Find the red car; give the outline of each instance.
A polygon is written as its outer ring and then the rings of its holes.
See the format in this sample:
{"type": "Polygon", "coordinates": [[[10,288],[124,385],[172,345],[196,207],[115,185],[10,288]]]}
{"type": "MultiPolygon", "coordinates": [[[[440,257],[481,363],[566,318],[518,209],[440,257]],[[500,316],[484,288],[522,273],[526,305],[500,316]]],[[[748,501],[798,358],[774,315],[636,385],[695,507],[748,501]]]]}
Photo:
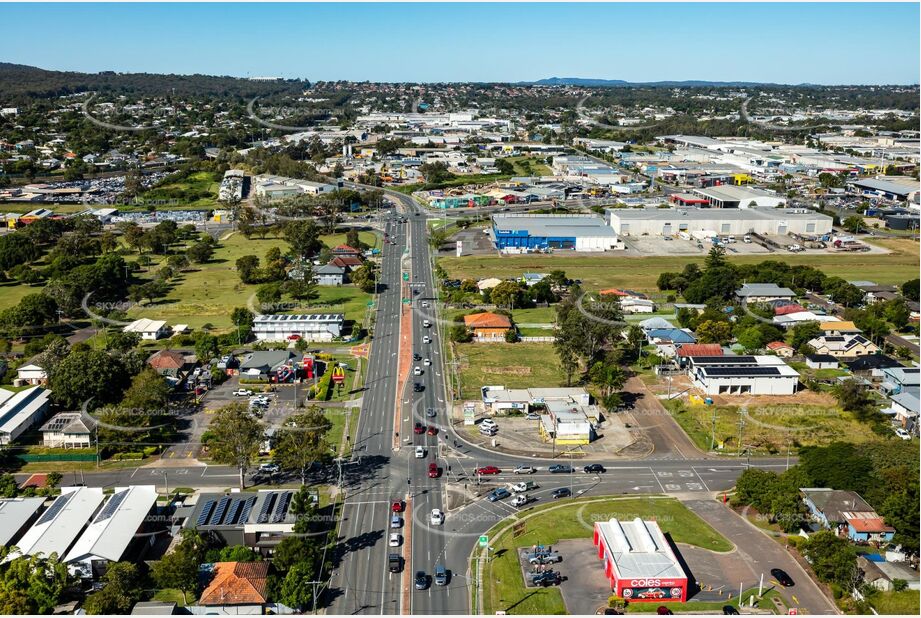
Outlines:
{"type": "Polygon", "coordinates": [[[418,422],[416,422],[414,426],[414,433],[417,434],[421,434],[425,433],[426,428],[425,427],[422,423],[418,422]]]}
{"type": "Polygon", "coordinates": [[[429,426],[426,431],[427,435],[431,436],[435,436],[438,432],[438,431],[437,427],[433,426],[429,426]]]}
{"type": "Polygon", "coordinates": [[[392,503],[391,510],[394,513],[398,513],[403,512],[404,508],[405,508],[403,500],[397,500],[392,503]]]}
{"type": "Polygon", "coordinates": [[[664,590],[658,589],[650,589],[648,590],[639,592],[637,595],[637,599],[660,599],[665,598],[666,594],[664,590]]]}
{"type": "Polygon", "coordinates": [[[438,466],[435,462],[431,462],[428,467],[428,478],[439,478],[441,474],[441,471],[438,466]]]}
{"type": "Polygon", "coordinates": [[[476,474],[481,475],[493,475],[500,474],[501,470],[495,466],[485,466],[476,469],[476,474]]]}

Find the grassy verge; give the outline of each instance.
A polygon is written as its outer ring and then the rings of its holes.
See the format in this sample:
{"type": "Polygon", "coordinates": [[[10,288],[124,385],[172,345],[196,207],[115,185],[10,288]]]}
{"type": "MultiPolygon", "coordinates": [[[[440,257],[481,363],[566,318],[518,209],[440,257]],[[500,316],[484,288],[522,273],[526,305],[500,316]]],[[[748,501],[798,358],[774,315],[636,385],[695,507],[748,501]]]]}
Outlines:
{"type": "Polygon", "coordinates": [[[880,592],[870,597],[870,602],[879,613],[885,615],[918,615],[921,611],[919,611],[919,595],[918,591],[906,590],[901,592],[880,592]]]}
{"type": "MultiPolygon", "coordinates": [[[[739,599],[734,597],[730,600],[716,601],[690,601],[686,603],[664,603],[667,607],[675,613],[684,612],[698,613],[703,612],[721,612],[722,608],[728,605],[739,610],[739,599]]],[[[749,590],[744,591],[741,598],[745,600],[745,607],[748,608],[748,600],[752,595],[756,597],[755,607],[766,610],[774,610],[775,607],[771,599],[775,597],[782,600],[781,594],[773,590],[765,592],[760,599],[757,599],[757,587],[749,590]]],[[[645,603],[630,603],[627,608],[627,613],[655,613],[660,604],[644,602],[645,603]]]]}
{"type": "MultiPolygon", "coordinates": [[[[646,497],[574,502],[550,505],[530,511],[535,514],[526,520],[525,532],[515,539],[510,532],[511,521],[502,522],[488,532],[496,550],[483,575],[483,602],[485,615],[515,606],[509,613],[518,614],[562,614],[566,612],[559,588],[525,589],[516,552],[517,548],[538,544],[552,544],[564,539],[591,538],[593,522],[614,518],[631,519],[637,517],[657,520],[663,531],[671,536],[673,541],[697,546],[716,551],[730,551],[733,545],[675,499],[659,497],[646,497]],[[498,536],[504,529],[508,531],[498,536]]],[[[606,599],[599,599],[599,605],[604,603],[606,599]]]]}
{"type": "Polygon", "coordinates": [[[461,382],[461,398],[469,399],[478,397],[480,388],[485,385],[503,385],[509,388],[523,388],[536,386],[549,387],[565,385],[565,380],[556,355],[551,344],[539,343],[471,343],[456,345],[456,351],[460,361],[459,367],[461,382]]]}

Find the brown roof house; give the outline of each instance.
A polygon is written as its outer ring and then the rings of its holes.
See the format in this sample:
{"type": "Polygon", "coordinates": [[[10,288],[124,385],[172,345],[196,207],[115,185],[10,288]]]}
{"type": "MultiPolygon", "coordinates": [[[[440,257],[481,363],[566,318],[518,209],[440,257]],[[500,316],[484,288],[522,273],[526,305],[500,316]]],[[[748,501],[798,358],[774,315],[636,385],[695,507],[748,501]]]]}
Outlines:
{"type": "Polygon", "coordinates": [[[176,378],[182,378],[188,371],[194,363],[189,362],[182,353],[171,350],[161,350],[152,355],[148,360],[148,364],[161,375],[176,378]]]}
{"type": "Polygon", "coordinates": [[[489,312],[483,312],[464,316],[464,322],[466,327],[473,331],[474,341],[479,342],[504,342],[506,334],[512,327],[511,321],[507,316],[489,312]]]}
{"type": "Polygon", "coordinates": [[[244,607],[261,609],[267,602],[267,584],[268,562],[219,562],[213,564],[213,577],[201,595],[199,605],[204,607],[225,606],[233,606],[238,614],[244,607]]]}

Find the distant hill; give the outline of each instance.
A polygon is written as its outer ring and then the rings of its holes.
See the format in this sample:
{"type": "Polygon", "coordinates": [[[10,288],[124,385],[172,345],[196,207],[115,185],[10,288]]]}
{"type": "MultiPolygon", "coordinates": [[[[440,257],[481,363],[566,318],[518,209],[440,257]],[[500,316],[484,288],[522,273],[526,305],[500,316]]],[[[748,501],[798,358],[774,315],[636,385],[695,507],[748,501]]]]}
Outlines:
{"type": "Polygon", "coordinates": [[[0,62],[0,91],[6,99],[18,96],[51,97],[91,91],[152,96],[174,94],[178,95],[225,96],[251,97],[285,93],[299,94],[310,82],[291,80],[272,82],[261,82],[240,78],[225,76],[187,75],[109,72],[91,73],[52,71],[30,66],[0,62]]]}
{"type": "Polygon", "coordinates": [[[551,77],[532,82],[522,82],[527,84],[554,86],[615,87],[634,87],[639,86],[662,87],[741,87],[771,85],[757,82],[744,82],[732,81],[726,82],[698,80],[672,81],[638,82],[630,82],[622,80],[613,80],[586,78],[564,77],[551,77]]]}

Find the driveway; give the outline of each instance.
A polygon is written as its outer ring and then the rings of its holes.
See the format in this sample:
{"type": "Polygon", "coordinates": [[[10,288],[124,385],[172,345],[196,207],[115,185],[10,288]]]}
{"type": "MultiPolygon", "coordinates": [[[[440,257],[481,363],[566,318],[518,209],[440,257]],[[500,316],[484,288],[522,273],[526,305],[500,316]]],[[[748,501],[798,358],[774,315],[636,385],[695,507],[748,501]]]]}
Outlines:
{"type": "MultiPolygon", "coordinates": [[[[681,502],[736,546],[736,551],[750,567],[753,574],[758,578],[764,573],[766,586],[771,578],[770,573],[771,568],[782,568],[794,579],[795,587],[778,589],[789,608],[797,607],[800,613],[838,615],[838,610],[800,565],[781,545],[725,505],[714,500],[688,499],[681,502]]],[[[695,573],[698,579],[707,575],[695,573]]]]}

